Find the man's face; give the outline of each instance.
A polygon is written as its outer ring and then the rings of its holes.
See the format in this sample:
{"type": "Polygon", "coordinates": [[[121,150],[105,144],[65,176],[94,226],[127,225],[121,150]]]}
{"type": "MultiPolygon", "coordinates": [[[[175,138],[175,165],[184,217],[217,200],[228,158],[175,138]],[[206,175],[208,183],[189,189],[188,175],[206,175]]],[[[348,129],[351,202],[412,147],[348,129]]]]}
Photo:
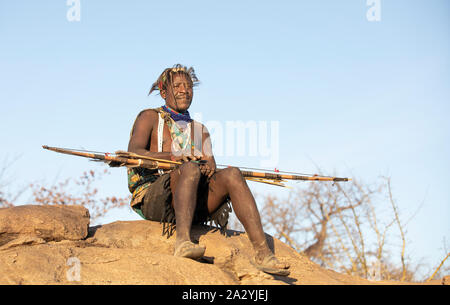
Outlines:
{"type": "Polygon", "coordinates": [[[193,85],[190,79],[186,75],[182,74],[174,74],[172,80],[172,85],[168,84],[166,90],[162,91],[161,95],[166,101],[166,105],[171,108],[178,112],[185,112],[190,106],[192,101],[193,95],[193,85]]]}

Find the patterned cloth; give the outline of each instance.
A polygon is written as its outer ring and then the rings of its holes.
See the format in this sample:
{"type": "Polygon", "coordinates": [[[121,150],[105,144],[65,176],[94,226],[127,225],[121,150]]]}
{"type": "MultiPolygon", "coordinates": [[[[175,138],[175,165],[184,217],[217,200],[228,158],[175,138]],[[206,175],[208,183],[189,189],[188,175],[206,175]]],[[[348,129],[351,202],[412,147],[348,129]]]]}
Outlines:
{"type": "Polygon", "coordinates": [[[157,171],[141,168],[136,167],[136,168],[127,168],[128,182],[128,188],[132,195],[130,204],[132,208],[133,207],[142,202],[143,199],[148,188],[159,176],[157,171]]]}
{"type": "Polygon", "coordinates": [[[194,144],[191,139],[191,129],[192,123],[186,124],[178,123],[174,121],[170,118],[167,122],[171,136],[172,140],[172,153],[175,155],[191,155],[191,149],[194,149],[194,144]]]}
{"type": "MultiPolygon", "coordinates": [[[[191,126],[193,121],[190,117],[188,111],[184,114],[178,113],[167,107],[163,106],[154,110],[160,112],[166,124],[168,125],[172,140],[172,150],[174,154],[183,154],[190,155],[194,145],[193,141],[191,141],[191,126]],[[177,120],[176,122],[173,118],[173,115],[177,120]],[[180,115],[183,117],[183,120],[180,119],[180,115]]],[[[144,196],[148,187],[159,177],[158,170],[151,170],[143,168],[128,168],[127,170],[129,191],[132,193],[132,197],[130,205],[133,207],[142,202],[144,196]]]]}

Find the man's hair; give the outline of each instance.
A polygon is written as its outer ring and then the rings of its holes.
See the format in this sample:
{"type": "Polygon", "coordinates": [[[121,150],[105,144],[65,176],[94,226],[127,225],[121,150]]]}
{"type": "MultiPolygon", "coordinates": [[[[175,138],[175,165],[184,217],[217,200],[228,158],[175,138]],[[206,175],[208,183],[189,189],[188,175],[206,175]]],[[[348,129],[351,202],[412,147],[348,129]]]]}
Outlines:
{"type": "Polygon", "coordinates": [[[149,96],[153,91],[160,90],[166,90],[169,84],[171,84],[174,75],[179,74],[183,74],[192,81],[193,86],[196,86],[200,83],[196,75],[193,67],[188,68],[180,64],[177,64],[172,67],[174,68],[169,68],[165,69],[159,77],[156,82],[153,83],[151,88],[148,94],[149,96]]]}

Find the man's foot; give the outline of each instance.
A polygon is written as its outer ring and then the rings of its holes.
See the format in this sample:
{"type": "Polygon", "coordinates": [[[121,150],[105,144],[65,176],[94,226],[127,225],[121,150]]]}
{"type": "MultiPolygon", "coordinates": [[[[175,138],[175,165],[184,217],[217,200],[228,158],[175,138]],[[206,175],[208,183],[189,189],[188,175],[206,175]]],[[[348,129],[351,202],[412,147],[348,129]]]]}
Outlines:
{"type": "Polygon", "coordinates": [[[200,258],[203,257],[204,253],[205,253],[206,247],[195,244],[193,242],[189,241],[185,241],[181,243],[176,245],[175,249],[174,256],[188,258],[193,259],[195,260],[200,258]]]}
{"type": "Polygon", "coordinates": [[[261,259],[256,258],[252,262],[252,263],[255,267],[264,272],[270,274],[284,276],[288,276],[290,273],[290,271],[286,270],[290,267],[289,264],[279,262],[277,258],[272,254],[270,254],[261,259]]]}

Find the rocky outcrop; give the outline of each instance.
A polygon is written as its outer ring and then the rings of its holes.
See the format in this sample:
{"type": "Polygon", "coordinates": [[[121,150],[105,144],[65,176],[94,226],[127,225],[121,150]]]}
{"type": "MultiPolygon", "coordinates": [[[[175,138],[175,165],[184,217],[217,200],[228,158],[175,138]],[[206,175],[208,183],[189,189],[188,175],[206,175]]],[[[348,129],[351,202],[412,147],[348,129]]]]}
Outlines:
{"type": "Polygon", "coordinates": [[[0,209],[0,249],[10,247],[9,243],[18,244],[17,239],[32,241],[30,240],[41,241],[81,240],[87,237],[90,221],[89,212],[86,208],[79,206],[40,206],[27,205],[11,208],[4,208],[0,209]]]}
{"type": "Polygon", "coordinates": [[[254,254],[246,233],[228,230],[226,235],[211,227],[197,226],[192,229],[192,239],[207,247],[204,258],[198,261],[173,256],[175,235],[168,239],[162,235],[162,226],[159,222],[143,221],[120,221],[96,227],[88,227],[89,222],[88,211],[81,207],[57,206],[22,206],[0,210],[0,284],[126,284],[201,285],[276,284],[365,284],[371,283],[363,279],[341,274],[322,268],[277,239],[267,235],[267,239],[276,256],[291,264],[289,277],[271,276],[258,270],[249,262],[254,254]]]}

